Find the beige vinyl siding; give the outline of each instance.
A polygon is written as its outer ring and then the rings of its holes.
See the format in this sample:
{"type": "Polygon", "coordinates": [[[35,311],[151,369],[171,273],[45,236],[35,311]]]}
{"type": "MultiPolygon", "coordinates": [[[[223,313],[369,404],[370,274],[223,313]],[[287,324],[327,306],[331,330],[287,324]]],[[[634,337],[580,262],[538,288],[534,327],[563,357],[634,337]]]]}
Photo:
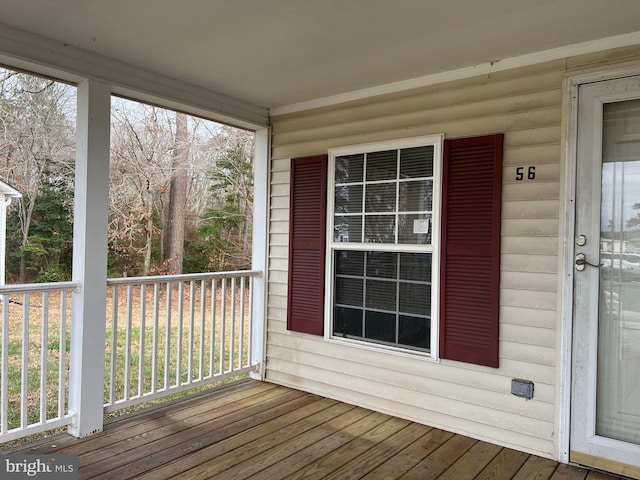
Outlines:
{"type": "Polygon", "coordinates": [[[640,47],[563,60],[326,107],[273,117],[270,207],[268,310],[266,379],[502,445],[548,457],[557,457],[558,408],[556,402],[559,370],[560,284],[558,269],[562,243],[559,237],[563,217],[562,166],[563,85],[566,75],[590,68],[604,68],[616,59],[625,64],[640,61],[640,47]],[[443,133],[447,139],[504,132],[500,315],[500,368],[496,369],[446,360],[438,362],[408,354],[385,353],[366,347],[349,346],[314,336],[286,331],[289,188],[290,158],[323,154],[333,147],[443,133]],[[535,382],[535,397],[529,401],[510,395],[511,379],[524,378],[535,382]],[[536,166],[536,181],[515,181],[516,166],[536,166]]]}

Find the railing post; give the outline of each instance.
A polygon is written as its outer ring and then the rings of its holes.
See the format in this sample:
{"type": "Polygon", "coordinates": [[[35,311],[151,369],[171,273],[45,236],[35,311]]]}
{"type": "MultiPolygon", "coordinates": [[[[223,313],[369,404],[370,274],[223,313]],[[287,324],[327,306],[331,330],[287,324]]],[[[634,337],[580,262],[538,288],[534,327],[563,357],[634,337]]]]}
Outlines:
{"type": "Polygon", "coordinates": [[[106,311],[108,195],[110,135],[110,85],[85,79],[78,86],[77,135],[75,177],[73,265],[73,280],[81,285],[80,291],[73,294],[72,305],[69,399],[69,409],[74,415],[74,420],[68,432],[78,438],[102,431],[103,423],[106,311]]]}
{"type": "Polygon", "coordinates": [[[270,132],[268,128],[256,130],[255,139],[254,166],[254,205],[252,243],[252,269],[262,271],[264,275],[251,278],[253,283],[252,290],[251,335],[250,344],[251,362],[257,366],[257,371],[250,373],[252,378],[263,380],[264,376],[266,341],[266,306],[267,270],[268,212],[268,201],[270,177],[270,132]]]}

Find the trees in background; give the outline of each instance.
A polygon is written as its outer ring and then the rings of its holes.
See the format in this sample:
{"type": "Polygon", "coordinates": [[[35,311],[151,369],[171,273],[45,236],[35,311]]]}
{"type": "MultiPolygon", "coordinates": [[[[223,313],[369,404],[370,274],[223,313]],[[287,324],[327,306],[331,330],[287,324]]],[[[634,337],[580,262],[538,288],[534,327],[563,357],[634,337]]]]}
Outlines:
{"type": "Polygon", "coordinates": [[[227,129],[216,140],[220,143],[217,149],[220,153],[217,161],[208,174],[211,181],[210,190],[212,200],[201,219],[196,242],[197,250],[207,252],[209,270],[219,271],[251,268],[251,223],[253,216],[253,137],[235,129],[227,129]]]}
{"type": "MultiPolygon", "coordinates": [[[[168,110],[113,97],[112,112],[109,226],[109,276],[126,276],[239,269],[249,267],[251,262],[251,232],[253,180],[253,134],[168,110]]],[[[75,88],[58,82],[0,69],[0,178],[15,187],[24,196],[10,206],[7,230],[8,252],[7,276],[11,281],[24,282],[67,280],[71,274],[73,203],[73,176],[75,156],[75,88]]]]}
{"type": "Polygon", "coordinates": [[[0,177],[22,193],[22,198],[12,204],[7,226],[8,275],[20,282],[48,279],[55,280],[69,277],[71,268],[70,245],[67,228],[72,220],[73,167],[75,158],[75,138],[73,121],[75,94],[69,86],[47,79],[0,69],[0,177]]]}

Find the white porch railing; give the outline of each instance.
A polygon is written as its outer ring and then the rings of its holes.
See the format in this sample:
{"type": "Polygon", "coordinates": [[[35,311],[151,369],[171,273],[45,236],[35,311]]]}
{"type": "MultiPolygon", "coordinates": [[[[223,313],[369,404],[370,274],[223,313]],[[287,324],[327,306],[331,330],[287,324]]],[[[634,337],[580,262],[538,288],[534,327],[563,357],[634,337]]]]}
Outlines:
{"type": "MultiPolygon", "coordinates": [[[[108,279],[105,354],[105,384],[104,409],[106,413],[249,372],[254,368],[251,356],[251,323],[253,279],[262,275],[259,270],[215,273],[108,279]]],[[[69,353],[75,346],[71,344],[71,293],[82,288],[76,282],[0,286],[0,443],[72,424],[73,416],[69,411],[69,353]]]]}
{"type": "Polygon", "coordinates": [[[68,381],[71,304],[71,292],[78,289],[79,285],[70,282],[30,284],[0,287],[1,311],[0,384],[0,442],[8,441],[28,435],[71,424],[72,418],[68,411],[68,381]]]}
{"type": "Polygon", "coordinates": [[[261,271],[238,271],[232,272],[112,279],[108,280],[110,306],[107,321],[107,366],[105,411],[108,412],[248,372],[252,369],[251,344],[252,279],[261,275],[261,271]]]}

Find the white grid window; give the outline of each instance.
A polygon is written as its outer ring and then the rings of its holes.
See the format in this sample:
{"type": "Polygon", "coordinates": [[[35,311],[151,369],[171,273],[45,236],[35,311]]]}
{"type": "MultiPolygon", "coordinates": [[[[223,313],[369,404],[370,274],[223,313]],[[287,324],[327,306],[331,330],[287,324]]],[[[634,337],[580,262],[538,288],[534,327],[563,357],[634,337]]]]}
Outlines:
{"type": "Polygon", "coordinates": [[[436,136],[391,143],[374,144],[330,150],[331,182],[329,188],[331,214],[329,218],[329,248],[330,310],[332,319],[329,332],[330,337],[412,351],[433,352],[436,289],[434,283],[437,261],[434,246],[438,228],[437,212],[439,195],[439,174],[442,136],[436,136]]]}

